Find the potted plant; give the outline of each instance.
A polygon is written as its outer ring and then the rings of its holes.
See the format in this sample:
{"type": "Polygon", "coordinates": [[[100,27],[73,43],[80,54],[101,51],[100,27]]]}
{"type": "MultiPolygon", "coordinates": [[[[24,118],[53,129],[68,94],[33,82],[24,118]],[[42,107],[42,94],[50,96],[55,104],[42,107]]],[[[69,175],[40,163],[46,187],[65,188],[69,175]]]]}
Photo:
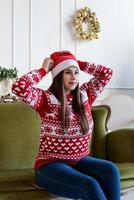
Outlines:
{"type": "Polygon", "coordinates": [[[3,67],[3,69],[0,65],[0,96],[3,97],[11,94],[11,86],[13,82],[17,79],[18,72],[16,68],[7,68],[3,67]]]}

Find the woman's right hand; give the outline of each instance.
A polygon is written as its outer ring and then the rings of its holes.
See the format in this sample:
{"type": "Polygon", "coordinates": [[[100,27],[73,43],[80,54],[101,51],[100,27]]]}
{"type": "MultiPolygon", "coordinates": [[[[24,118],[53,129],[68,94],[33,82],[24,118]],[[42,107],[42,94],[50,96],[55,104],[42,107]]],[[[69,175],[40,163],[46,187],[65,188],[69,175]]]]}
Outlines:
{"type": "Polygon", "coordinates": [[[53,60],[50,58],[45,58],[43,62],[42,67],[43,68],[45,69],[46,73],[49,73],[51,71],[53,63],[53,60]]]}

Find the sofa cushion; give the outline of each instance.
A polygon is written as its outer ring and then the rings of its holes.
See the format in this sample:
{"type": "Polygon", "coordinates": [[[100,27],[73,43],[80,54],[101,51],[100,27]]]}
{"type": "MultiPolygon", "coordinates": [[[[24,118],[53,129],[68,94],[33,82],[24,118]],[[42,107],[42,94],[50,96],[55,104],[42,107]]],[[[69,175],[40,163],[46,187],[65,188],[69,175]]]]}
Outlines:
{"type": "Polygon", "coordinates": [[[128,179],[134,179],[134,163],[116,163],[119,168],[121,176],[121,180],[128,179]]]}
{"type": "Polygon", "coordinates": [[[121,129],[116,130],[109,132],[106,136],[106,159],[110,160],[116,163],[116,162],[123,163],[134,163],[134,154],[133,156],[134,148],[134,129],[123,128],[121,129]]]}
{"type": "Polygon", "coordinates": [[[34,170],[30,169],[24,169],[18,170],[18,169],[16,170],[0,170],[0,192],[5,191],[13,191],[34,190],[38,190],[43,188],[39,187],[36,183],[36,180],[34,172],[34,170]]]}

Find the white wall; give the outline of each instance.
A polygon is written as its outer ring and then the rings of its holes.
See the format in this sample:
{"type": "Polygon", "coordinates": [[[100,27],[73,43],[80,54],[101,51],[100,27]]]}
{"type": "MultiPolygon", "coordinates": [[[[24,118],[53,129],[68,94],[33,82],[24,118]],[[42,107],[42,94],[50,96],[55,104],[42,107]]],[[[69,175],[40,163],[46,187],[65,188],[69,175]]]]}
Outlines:
{"type": "MultiPolygon", "coordinates": [[[[0,66],[7,67],[17,67],[20,76],[25,73],[33,69],[40,67],[44,58],[50,55],[54,51],[67,49],[73,52],[78,59],[92,61],[111,67],[114,71],[114,75],[111,81],[103,93],[98,100],[99,103],[110,94],[116,92],[122,93],[134,97],[134,69],[133,65],[134,61],[134,42],[133,38],[134,32],[134,26],[132,22],[134,18],[134,14],[133,10],[134,4],[133,0],[111,0],[113,1],[103,0],[99,1],[95,0],[32,0],[0,0],[0,66]],[[101,31],[98,40],[88,41],[84,41],[77,39],[73,29],[72,21],[76,10],[85,6],[90,7],[92,11],[96,12],[98,18],[101,26],[101,31]]],[[[47,75],[40,84],[39,87],[43,87],[47,88],[51,81],[51,76],[47,75]]],[[[89,76],[82,73],[81,79],[81,83],[84,81],[89,79],[89,76]]]]}

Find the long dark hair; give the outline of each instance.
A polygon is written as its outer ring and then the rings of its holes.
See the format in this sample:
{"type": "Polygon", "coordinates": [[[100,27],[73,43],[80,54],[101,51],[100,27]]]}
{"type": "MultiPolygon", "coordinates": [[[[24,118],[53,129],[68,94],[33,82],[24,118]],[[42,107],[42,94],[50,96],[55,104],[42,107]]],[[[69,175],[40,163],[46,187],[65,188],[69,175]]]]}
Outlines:
{"type": "MultiPolygon", "coordinates": [[[[49,91],[58,99],[61,104],[61,109],[62,125],[63,129],[68,127],[69,121],[69,111],[67,105],[67,101],[64,87],[63,82],[63,71],[62,71],[55,77],[50,87],[49,86],[49,91]]],[[[85,113],[84,108],[82,104],[82,100],[81,93],[79,87],[79,83],[77,86],[71,93],[73,95],[73,99],[72,106],[73,110],[79,115],[81,125],[83,132],[83,134],[86,134],[88,132],[89,128],[87,117],[85,113]]]]}

